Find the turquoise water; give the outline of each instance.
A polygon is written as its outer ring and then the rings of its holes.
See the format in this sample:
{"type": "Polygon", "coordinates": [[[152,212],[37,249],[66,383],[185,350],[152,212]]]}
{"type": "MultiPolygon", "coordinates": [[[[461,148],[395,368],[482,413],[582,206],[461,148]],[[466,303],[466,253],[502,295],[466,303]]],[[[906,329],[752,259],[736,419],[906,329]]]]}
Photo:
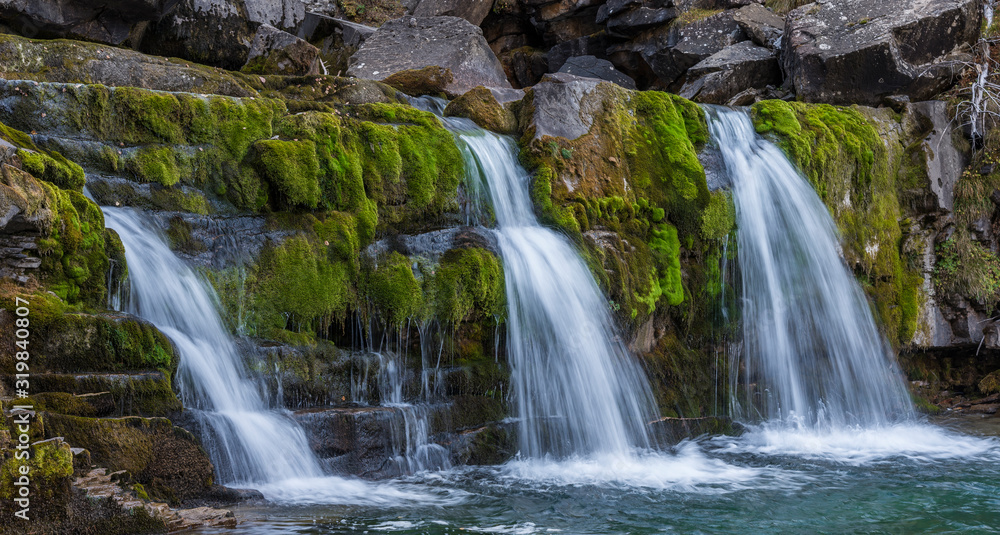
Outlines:
{"type": "Polygon", "coordinates": [[[498,467],[468,467],[376,484],[382,494],[396,496],[397,502],[366,505],[299,504],[256,504],[236,508],[241,533],[403,533],[410,534],[509,533],[635,534],[674,533],[986,533],[1000,531],[1000,443],[994,438],[971,437],[926,425],[856,436],[822,436],[811,431],[798,436],[776,436],[759,429],[739,438],[717,437],[685,442],[666,453],[639,455],[635,462],[606,459],[582,459],[558,462],[514,462],[498,467]]]}

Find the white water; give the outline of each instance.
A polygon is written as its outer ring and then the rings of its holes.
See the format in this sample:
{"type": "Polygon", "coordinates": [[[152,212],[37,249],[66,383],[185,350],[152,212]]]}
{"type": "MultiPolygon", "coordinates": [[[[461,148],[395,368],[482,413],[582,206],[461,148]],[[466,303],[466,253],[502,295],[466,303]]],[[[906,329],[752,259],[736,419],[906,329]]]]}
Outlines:
{"type": "Polygon", "coordinates": [[[172,340],[180,356],[176,384],[185,406],[196,413],[203,427],[202,440],[216,468],[220,483],[232,486],[257,488],[271,501],[298,503],[397,504],[402,502],[429,503],[441,500],[389,485],[375,485],[362,481],[325,476],[307,441],[303,429],[283,412],[268,407],[254,382],[249,379],[236,347],[217,313],[217,303],[211,288],[172,252],[158,232],[138,214],[129,209],[104,207],[106,226],[116,230],[125,246],[129,272],[129,294],[122,304],[124,310],[149,321],[172,340]]]}
{"type": "Polygon", "coordinates": [[[918,422],[893,352],[878,330],[864,293],[841,258],[836,225],[818,195],[775,145],[757,135],[746,112],[713,107],[708,109],[709,131],[721,150],[732,184],[738,224],[738,256],[741,273],[743,338],[742,351],[734,354],[732,394],[734,416],[758,423],[739,439],[721,437],[714,442],[725,444],[722,450],[737,453],[778,454],[856,464],[897,457],[928,460],[995,454],[997,442],[963,435],[918,422]]]}
{"type": "Polygon", "coordinates": [[[882,426],[895,422],[912,420],[915,413],[890,347],[879,332],[864,294],[839,254],[840,249],[836,225],[818,195],[775,145],[758,136],[746,112],[713,108],[709,113],[710,131],[720,148],[732,181],[738,228],[738,256],[742,279],[744,384],[740,385],[751,398],[737,415],[752,416],[758,412],[765,418],[807,427],[882,426]]]}
{"type": "Polygon", "coordinates": [[[498,227],[496,231],[504,267],[508,305],[507,328],[507,350],[512,373],[512,387],[519,420],[520,454],[525,457],[612,454],[622,458],[630,455],[633,448],[646,448],[650,446],[645,424],[656,414],[646,377],[619,338],[606,301],[585,264],[564,236],[538,224],[528,192],[529,176],[517,163],[516,148],[510,139],[481,130],[463,119],[446,119],[474,158],[468,166],[470,173],[478,173],[486,186],[498,227]]]}

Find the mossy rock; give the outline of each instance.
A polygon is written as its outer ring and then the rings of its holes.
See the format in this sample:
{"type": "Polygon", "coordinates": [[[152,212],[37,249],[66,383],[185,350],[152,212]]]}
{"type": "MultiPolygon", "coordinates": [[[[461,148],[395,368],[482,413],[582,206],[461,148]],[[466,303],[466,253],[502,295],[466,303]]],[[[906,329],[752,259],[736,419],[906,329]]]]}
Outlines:
{"type": "Polygon", "coordinates": [[[445,116],[461,117],[470,119],[482,128],[501,134],[513,135],[518,132],[517,118],[514,112],[498,102],[490,90],[482,86],[478,86],[449,103],[443,112],[445,116]]]}
{"type": "Polygon", "coordinates": [[[9,502],[19,495],[15,482],[23,473],[21,467],[28,466],[30,484],[28,487],[32,504],[38,502],[42,507],[32,507],[34,512],[43,508],[46,501],[65,501],[70,493],[70,479],[73,474],[72,454],[69,444],[61,440],[47,440],[32,444],[28,450],[29,458],[23,460],[13,456],[4,459],[0,468],[0,501],[9,502]]]}
{"type": "Polygon", "coordinates": [[[50,409],[47,404],[39,405],[43,410],[83,416],[171,416],[181,411],[183,407],[179,399],[172,389],[170,375],[159,371],[135,373],[75,373],[71,374],[45,373],[34,374],[32,380],[33,391],[40,392],[33,397],[60,396],[73,395],[75,399],[84,401],[93,408],[93,414],[88,414],[86,410],[70,411],[60,409],[61,405],[50,409]]]}
{"type": "MultiPolygon", "coordinates": [[[[94,315],[70,312],[59,300],[45,294],[36,294],[28,299],[31,304],[32,359],[35,371],[74,372],[111,372],[158,369],[166,370],[169,375],[176,369],[177,361],[172,345],[166,337],[151,324],[132,316],[122,315],[94,315]]],[[[13,370],[13,360],[2,359],[3,368],[13,370]]],[[[14,301],[0,296],[0,306],[8,307],[14,301]]]]}
{"type": "Polygon", "coordinates": [[[405,70],[397,72],[382,80],[382,82],[406,94],[413,96],[429,95],[442,97],[446,97],[446,88],[452,83],[454,78],[450,69],[434,66],[428,66],[420,69],[405,70]]]}
{"type": "Polygon", "coordinates": [[[998,370],[988,374],[979,381],[978,386],[979,391],[983,394],[991,394],[1000,392],[1000,370],[998,370]]]}
{"type": "Polygon", "coordinates": [[[45,415],[48,425],[46,431],[50,436],[62,436],[71,446],[87,448],[94,463],[111,471],[127,470],[135,481],[149,490],[150,496],[175,503],[202,495],[212,484],[213,466],[195,437],[188,432],[174,426],[166,418],[146,418],[132,417],[113,419],[97,419],[49,413],[45,415]]]}

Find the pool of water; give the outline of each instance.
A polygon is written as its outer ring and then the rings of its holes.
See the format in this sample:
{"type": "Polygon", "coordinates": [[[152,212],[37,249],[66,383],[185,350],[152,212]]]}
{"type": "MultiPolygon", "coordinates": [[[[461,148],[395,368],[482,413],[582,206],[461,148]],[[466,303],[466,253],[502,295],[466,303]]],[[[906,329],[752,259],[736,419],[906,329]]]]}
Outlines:
{"type": "Polygon", "coordinates": [[[261,534],[378,533],[429,534],[478,533],[532,534],[537,533],[604,534],[691,533],[979,533],[1000,531],[1000,441],[983,433],[996,433],[1000,419],[950,418],[945,425],[916,425],[885,428],[875,432],[797,432],[757,427],[741,437],[708,437],[681,444],[664,453],[640,453],[625,459],[598,458],[555,461],[514,461],[497,467],[467,467],[421,474],[385,483],[337,479],[291,482],[285,488],[264,492],[279,502],[236,507],[241,533],[261,534]]]}

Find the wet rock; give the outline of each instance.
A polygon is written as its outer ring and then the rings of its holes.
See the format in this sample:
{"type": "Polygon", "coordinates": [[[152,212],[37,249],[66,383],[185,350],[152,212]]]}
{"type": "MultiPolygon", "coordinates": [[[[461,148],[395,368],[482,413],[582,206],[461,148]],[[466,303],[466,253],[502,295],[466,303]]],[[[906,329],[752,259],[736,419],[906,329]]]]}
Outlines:
{"type": "Polygon", "coordinates": [[[749,41],[745,41],[730,46],[703,60],[688,70],[686,75],[687,81],[679,92],[681,96],[700,102],[714,104],[729,104],[735,96],[750,88],[761,89],[769,85],[778,85],[781,81],[781,75],[777,52],[756,45],[749,41]]]}
{"type": "Polygon", "coordinates": [[[442,16],[452,16],[465,19],[475,26],[479,26],[489,13],[493,5],[493,0],[421,0],[412,11],[412,15],[419,17],[442,16]]]}
{"type": "Polygon", "coordinates": [[[424,68],[399,71],[383,79],[384,83],[410,96],[417,96],[430,95],[440,97],[446,95],[449,88],[453,86],[454,76],[450,70],[436,66],[429,66],[424,68]]]}
{"type": "Polygon", "coordinates": [[[319,70],[318,62],[319,50],[304,40],[267,24],[262,24],[257,30],[252,42],[246,64],[240,69],[244,72],[256,74],[298,75],[318,74],[319,70]]]}
{"type": "Polygon", "coordinates": [[[650,423],[651,434],[655,442],[662,446],[676,444],[684,440],[704,435],[737,434],[741,433],[741,427],[730,419],[725,417],[702,417],[698,418],[663,418],[650,423]]]}
{"type": "Polygon", "coordinates": [[[557,72],[565,73],[586,78],[592,78],[600,80],[608,81],[629,89],[636,89],[635,81],[630,78],[616,69],[610,61],[600,59],[593,56],[576,56],[568,59],[557,72]]]}
{"type": "Polygon", "coordinates": [[[95,2],[56,0],[35,0],[28,2],[12,0],[2,0],[0,4],[0,22],[9,26],[22,35],[33,38],[62,38],[77,39],[116,45],[121,45],[137,34],[141,34],[145,25],[160,18],[169,3],[163,0],[142,0],[133,2],[118,0],[95,2]]]}
{"type": "Polygon", "coordinates": [[[453,438],[449,445],[452,452],[453,461],[457,464],[474,465],[498,465],[510,460],[517,452],[518,445],[517,434],[517,427],[515,423],[501,422],[463,431],[453,438]]]}
{"type": "Polygon", "coordinates": [[[511,135],[515,134],[518,128],[516,116],[511,110],[503,106],[489,90],[481,86],[471,90],[448,104],[444,112],[446,116],[461,117],[470,119],[483,128],[499,133],[511,135]]]}
{"type": "Polygon", "coordinates": [[[252,21],[244,3],[227,0],[180,0],[175,7],[147,29],[139,47],[144,52],[165,56],[178,57],[208,65],[216,66],[235,71],[246,63],[253,38],[260,23],[252,21]]]}
{"type": "Polygon", "coordinates": [[[136,414],[150,416],[172,415],[183,408],[172,390],[169,377],[161,372],[142,372],[140,373],[76,373],[72,374],[50,373],[35,374],[34,388],[39,392],[49,392],[68,393],[90,405],[93,409],[93,415],[98,417],[136,414]]]}
{"type": "Polygon", "coordinates": [[[800,99],[810,102],[877,105],[888,95],[906,95],[915,101],[929,98],[950,86],[960,70],[947,60],[978,39],[982,17],[980,0],[927,0],[911,4],[911,9],[900,9],[900,3],[893,0],[822,0],[794,10],[788,14],[783,42],[784,68],[800,99]]]}
{"type": "Polygon", "coordinates": [[[784,30],[784,18],[764,7],[759,4],[753,3],[737,10],[734,14],[734,19],[743,31],[758,45],[770,48],[776,48],[784,30]]]}
{"type": "Polygon", "coordinates": [[[397,72],[433,66],[450,70],[454,79],[444,87],[449,96],[456,97],[476,86],[510,88],[502,66],[482,35],[482,31],[465,20],[455,17],[405,17],[387,23],[365,41],[361,48],[351,58],[348,73],[354,77],[382,80],[397,72]],[[408,54],[400,54],[399,50],[407,50],[408,54]]]}

